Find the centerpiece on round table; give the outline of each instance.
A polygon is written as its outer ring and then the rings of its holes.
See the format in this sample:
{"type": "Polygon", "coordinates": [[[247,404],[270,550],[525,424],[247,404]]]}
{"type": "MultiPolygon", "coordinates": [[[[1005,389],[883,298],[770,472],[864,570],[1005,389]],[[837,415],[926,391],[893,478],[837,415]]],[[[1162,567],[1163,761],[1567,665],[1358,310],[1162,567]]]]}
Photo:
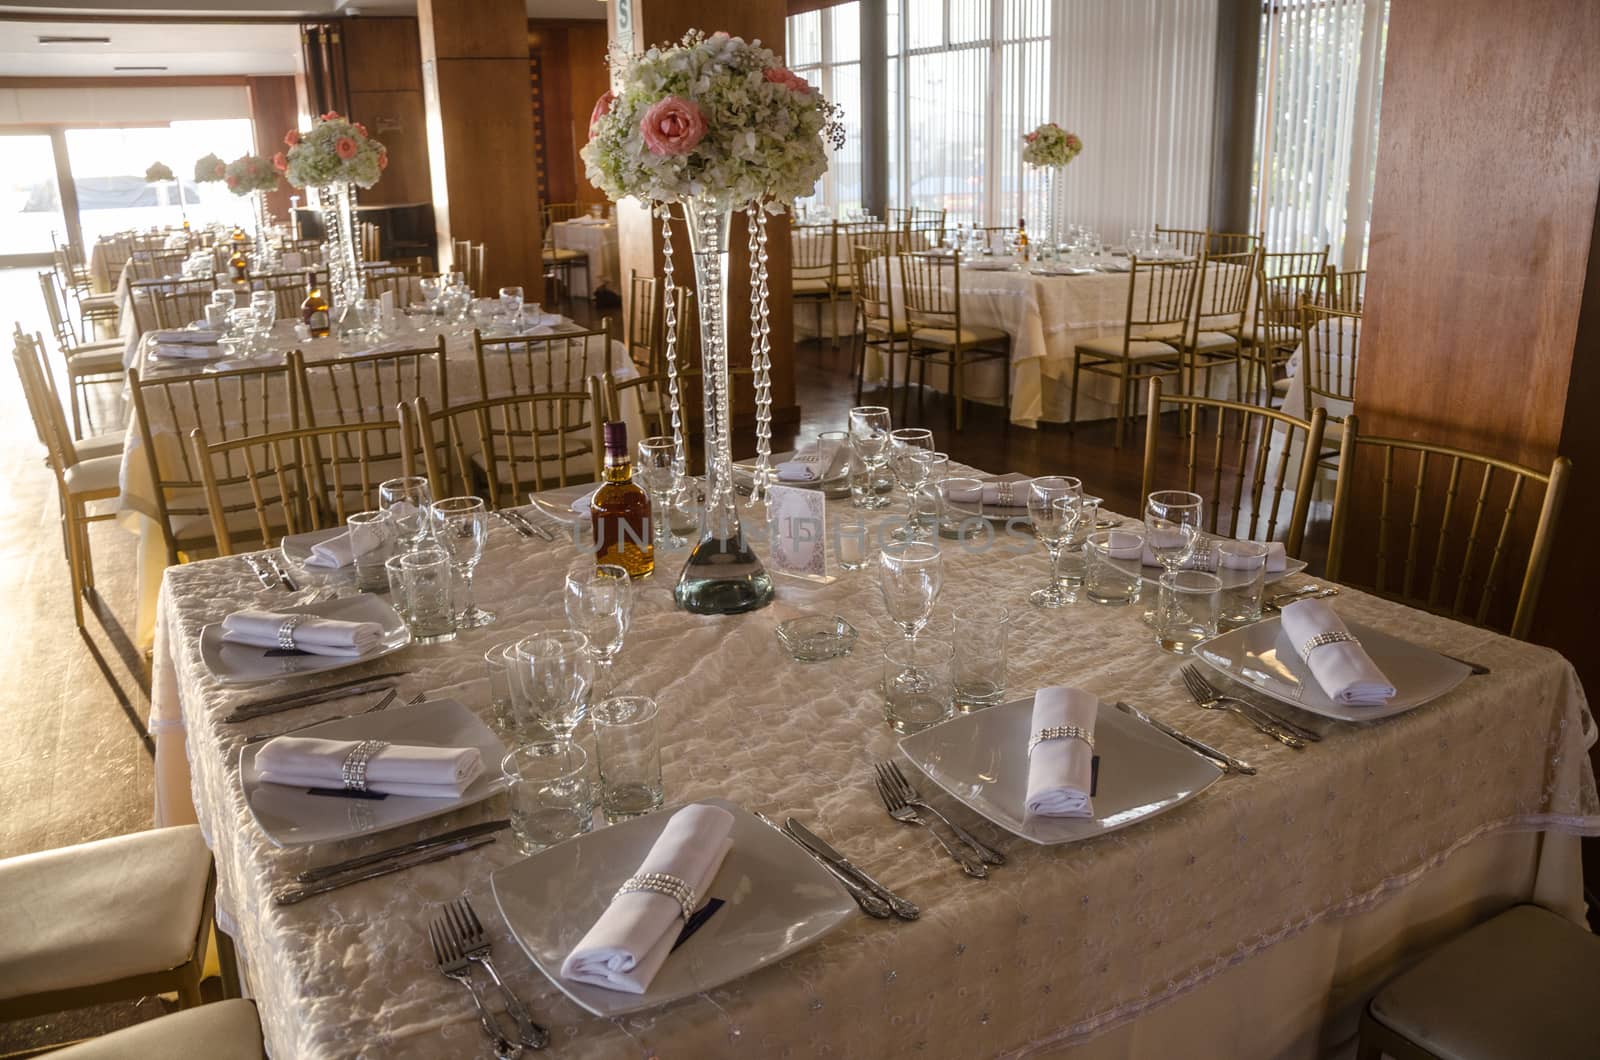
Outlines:
{"type": "Polygon", "coordinates": [[[188,225],[181,181],[177,180],[172,169],[164,163],[158,161],[151,164],[147,169],[145,176],[146,183],[158,186],[171,182],[175,187],[181,216],[186,230],[188,225]]]}
{"type": "Polygon", "coordinates": [[[194,179],[196,183],[220,182],[225,178],[227,166],[225,162],[213,152],[206,155],[196,160],[194,168],[194,179]]]}
{"type": "Polygon", "coordinates": [[[272,160],[263,156],[246,154],[224,165],[222,178],[229,190],[236,196],[252,196],[255,215],[256,240],[254,269],[258,271],[270,271],[272,253],[267,231],[266,194],[278,187],[281,177],[272,160]]]}
{"type": "Polygon", "coordinates": [[[315,187],[325,232],[325,254],[336,304],[336,315],[342,315],[366,294],[360,263],[360,241],[355,222],[355,187],[366,189],[375,185],[389,162],[385,146],[369,136],[365,127],[331,111],[314,120],[311,130],[303,134],[297,129],[288,130],[283,140],[288,151],[275,154],[273,164],[295,188],[315,187]]]}
{"type": "Polygon", "coordinates": [[[764,500],[769,479],[771,397],[766,218],[811,193],[828,166],[824,140],[841,147],[844,135],[834,107],[767,48],[724,33],[689,32],[678,44],[653,47],[637,57],[614,52],[610,60],[615,88],[597,102],[583,151],[588,179],[615,201],[631,196],[649,204],[662,223],[668,387],[677,470],[681,476],[686,464],[677,367],[670,206],[681,205],[694,266],[700,319],[706,489],[703,528],[673,591],[679,607],[695,613],[724,614],[760,609],[773,599],[772,581],[740,528],[732,471],[729,345],[727,329],[730,218],[736,209],[745,212],[749,228],[751,335],[757,434],[756,500],[764,500]]]}
{"type": "Polygon", "coordinates": [[[1047,245],[1055,245],[1058,241],[1053,229],[1053,176],[1057,171],[1066,167],[1082,150],[1082,141],[1076,134],[1068,132],[1055,122],[1045,122],[1023,136],[1022,158],[1025,164],[1042,171],[1044,183],[1044,204],[1045,216],[1039,228],[1047,245]]]}

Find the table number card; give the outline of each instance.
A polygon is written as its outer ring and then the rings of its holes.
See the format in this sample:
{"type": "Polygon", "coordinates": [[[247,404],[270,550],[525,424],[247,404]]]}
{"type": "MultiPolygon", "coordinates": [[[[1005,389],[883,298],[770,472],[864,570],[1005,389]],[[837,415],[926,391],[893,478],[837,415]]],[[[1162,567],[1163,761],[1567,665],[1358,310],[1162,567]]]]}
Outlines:
{"type": "Polygon", "coordinates": [[[775,485],[770,487],[769,525],[772,537],[770,568],[776,573],[822,582],[831,582],[826,563],[826,498],[820,490],[775,485]]]}

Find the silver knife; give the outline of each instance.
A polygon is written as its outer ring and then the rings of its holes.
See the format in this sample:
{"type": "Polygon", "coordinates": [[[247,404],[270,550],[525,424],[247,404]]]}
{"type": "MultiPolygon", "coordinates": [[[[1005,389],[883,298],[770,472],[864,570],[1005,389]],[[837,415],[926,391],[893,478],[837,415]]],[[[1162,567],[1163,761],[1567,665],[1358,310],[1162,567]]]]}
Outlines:
{"type": "Polygon", "coordinates": [[[834,867],[851,876],[861,885],[888,903],[896,916],[906,920],[916,919],[920,914],[918,907],[889,890],[847,859],[834,848],[808,829],[793,816],[785,819],[785,830],[811,851],[830,863],[834,867]]]}
{"type": "Polygon", "coordinates": [[[529,531],[547,541],[555,541],[555,536],[547,527],[535,522],[519,509],[508,509],[507,514],[529,531]]]}
{"type": "Polygon", "coordinates": [[[756,817],[800,848],[813,860],[831,874],[851,895],[864,913],[878,919],[888,919],[894,916],[888,903],[858,883],[850,876],[807,847],[794,835],[786,831],[759,811],[753,811],[756,817]]]}
{"type": "Polygon", "coordinates": [[[443,848],[426,851],[415,856],[317,882],[313,884],[280,890],[272,896],[276,905],[291,905],[311,897],[357,883],[444,859],[495,842],[494,836],[481,836],[476,838],[459,841],[443,848]]]}
{"type": "Polygon", "coordinates": [[[267,553],[266,561],[278,578],[283,588],[291,592],[298,591],[298,586],[273,554],[267,553]]]}
{"type": "Polygon", "coordinates": [[[264,588],[276,588],[277,584],[273,577],[262,565],[258,557],[252,554],[245,554],[243,557],[245,561],[264,588]]]}
{"type": "Polygon", "coordinates": [[[1228,754],[1185,734],[1169,725],[1124,702],[1118,701],[1116,707],[1185,745],[1221,766],[1224,772],[1232,772],[1248,775],[1253,775],[1258,771],[1246,762],[1228,754]]]}
{"type": "Polygon", "coordinates": [[[398,697],[398,689],[391,688],[380,700],[358,712],[333,716],[299,724],[286,728],[253,734],[244,739],[243,747],[287,735],[330,722],[344,720],[364,714],[376,713],[385,709],[398,697]]]}
{"type": "Polygon", "coordinates": [[[391,859],[432,849],[501,830],[509,826],[509,819],[498,819],[467,826],[430,837],[300,872],[296,877],[298,883],[312,883],[391,859]]]}
{"type": "Polygon", "coordinates": [[[496,510],[494,513],[506,526],[510,528],[521,537],[526,538],[533,536],[529,530],[523,525],[510,517],[505,510],[496,510]]]}
{"type": "Polygon", "coordinates": [[[1445,658],[1463,665],[1467,666],[1473,676],[1480,676],[1492,674],[1491,668],[1470,660],[1439,652],[1436,653],[1445,658]]]}
{"type": "Polygon", "coordinates": [[[393,679],[401,675],[396,673],[365,676],[359,679],[299,692],[292,695],[254,702],[237,708],[222,719],[224,723],[237,723],[334,699],[356,696],[376,691],[385,691],[393,687],[393,679]]]}

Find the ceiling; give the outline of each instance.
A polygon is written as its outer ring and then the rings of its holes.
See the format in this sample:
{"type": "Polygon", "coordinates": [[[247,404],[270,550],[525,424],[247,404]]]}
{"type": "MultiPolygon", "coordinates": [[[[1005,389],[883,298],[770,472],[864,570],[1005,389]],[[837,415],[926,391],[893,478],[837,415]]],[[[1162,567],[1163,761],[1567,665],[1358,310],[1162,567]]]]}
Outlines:
{"type": "MultiPolygon", "coordinates": [[[[247,0],[230,4],[227,0],[155,0],[147,4],[100,0],[52,0],[48,2],[0,0],[0,77],[113,77],[233,75],[269,76],[294,74],[299,49],[298,32],[293,23],[278,21],[250,23],[250,19],[279,19],[302,16],[415,14],[416,0],[247,0]],[[181,26],[169,22],[95,21],[94,16],[182,16],[181,26]],[[109,43],[41,43],[39,37],[110,37],[109,43]],[[41,21],[38,16],[61,15],[61,21],[41,21]],[[7,19],[6,15],[30,15],[25,19],[7,19]]],[[[526,0],[529,17],[604,19],[607,9],[603,0],[526,0]]]]}

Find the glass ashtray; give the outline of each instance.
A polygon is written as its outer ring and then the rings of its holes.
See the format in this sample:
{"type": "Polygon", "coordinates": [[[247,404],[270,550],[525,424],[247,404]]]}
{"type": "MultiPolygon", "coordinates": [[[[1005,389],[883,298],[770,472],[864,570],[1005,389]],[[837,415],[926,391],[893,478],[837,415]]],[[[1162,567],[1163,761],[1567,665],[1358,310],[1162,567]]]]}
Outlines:
{"type": "Polygon", "coordinates": [[[858,638],[858,631],[840,616],[815,614],[799,616],[781,623],[776,627],[776,636],[790,657],[800,662],[820,662],[849,655],[858,638]]]}

